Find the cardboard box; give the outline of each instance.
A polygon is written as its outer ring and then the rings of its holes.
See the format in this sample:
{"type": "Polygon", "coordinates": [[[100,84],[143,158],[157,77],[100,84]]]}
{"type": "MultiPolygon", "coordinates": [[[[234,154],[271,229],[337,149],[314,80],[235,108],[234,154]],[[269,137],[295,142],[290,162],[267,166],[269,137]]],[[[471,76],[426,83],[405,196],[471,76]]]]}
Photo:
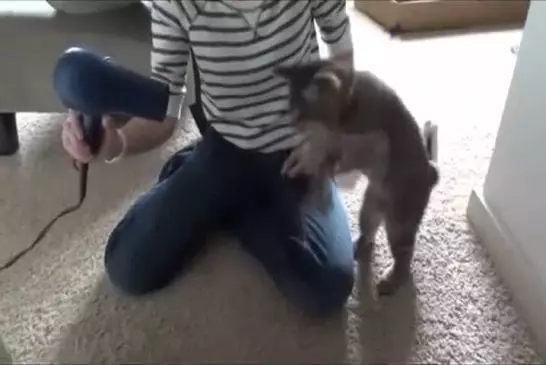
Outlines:
{"type": "Polygon", "coordinates": [[[523,26],[525,22],[529,5],[529,0],[354,0],[355,8],[369,17],[392,34],[398,34],[412,32],[421,32],[443,30],[458,30],[488,26],[523,26]]]}

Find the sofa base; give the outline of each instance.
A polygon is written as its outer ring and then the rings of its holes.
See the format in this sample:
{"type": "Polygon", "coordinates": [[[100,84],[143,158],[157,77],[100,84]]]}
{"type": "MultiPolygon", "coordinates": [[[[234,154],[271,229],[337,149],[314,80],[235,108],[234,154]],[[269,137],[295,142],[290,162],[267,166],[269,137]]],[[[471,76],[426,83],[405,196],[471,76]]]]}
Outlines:
{"type": "Polygon", "coordinates": [[[0,113],[0,156],[6,156],[15,154],[19,148],[19,139],[16,122],[16,113],[0,113]]]}

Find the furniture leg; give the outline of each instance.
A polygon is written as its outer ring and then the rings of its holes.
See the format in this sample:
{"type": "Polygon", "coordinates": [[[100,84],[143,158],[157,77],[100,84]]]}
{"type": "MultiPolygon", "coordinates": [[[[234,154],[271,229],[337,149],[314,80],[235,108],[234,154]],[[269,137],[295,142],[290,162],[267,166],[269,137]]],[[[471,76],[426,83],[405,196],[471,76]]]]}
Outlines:
{"type": "Polygon", "coordinates": [[[16,123],[16,113],[0,113],[0,156],[4,156],[11,155],[17,152],[19,148],[19,140],[17,128],[16,123]]]}

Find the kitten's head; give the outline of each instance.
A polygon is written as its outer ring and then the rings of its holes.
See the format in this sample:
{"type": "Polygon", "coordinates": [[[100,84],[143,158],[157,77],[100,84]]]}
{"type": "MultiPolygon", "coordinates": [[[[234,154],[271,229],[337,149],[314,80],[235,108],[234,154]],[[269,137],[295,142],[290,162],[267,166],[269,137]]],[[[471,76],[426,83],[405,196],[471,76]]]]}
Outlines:
{"type": "Polygon", "coordinates": [[[286,79],[289,85],[291,109],[297,113],[296,124],[304,129],[309,123],[319,123],[327,128],[337,129],[342,122],[341,117],[348,106],[353,85],[353,75],[352,58],[343,55],[334,58],[301,64],[277,67],[276,73],[286,79]]]}

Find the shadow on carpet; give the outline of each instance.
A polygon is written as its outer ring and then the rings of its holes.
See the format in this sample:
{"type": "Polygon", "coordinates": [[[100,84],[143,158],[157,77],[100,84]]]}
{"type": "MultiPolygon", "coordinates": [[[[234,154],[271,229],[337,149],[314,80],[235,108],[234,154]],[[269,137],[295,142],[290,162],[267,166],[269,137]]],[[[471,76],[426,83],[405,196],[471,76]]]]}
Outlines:
{"type": "Polygon", "coordinates": [[[380,309],[374,311],[366,290],[369,286],[369,280],[360,280],[345,310],[338,315],[327,319],[311,319],[296,310],[281,297],[263,271],[230,240],[219,240],[184,277],[162,292],[145,297],[133,298],[120,295],[104,276],[87,298],[87,304],[83,306],[78,319],[68,328],[53,361],[65,363],[127,363],[132,362],[175,363],[269,363],[296,364],[307,363],[402,362],[407,361],[412,351],[416,315],[414,286],[409,285],[393,297],[383,300],[380,309]]]}

